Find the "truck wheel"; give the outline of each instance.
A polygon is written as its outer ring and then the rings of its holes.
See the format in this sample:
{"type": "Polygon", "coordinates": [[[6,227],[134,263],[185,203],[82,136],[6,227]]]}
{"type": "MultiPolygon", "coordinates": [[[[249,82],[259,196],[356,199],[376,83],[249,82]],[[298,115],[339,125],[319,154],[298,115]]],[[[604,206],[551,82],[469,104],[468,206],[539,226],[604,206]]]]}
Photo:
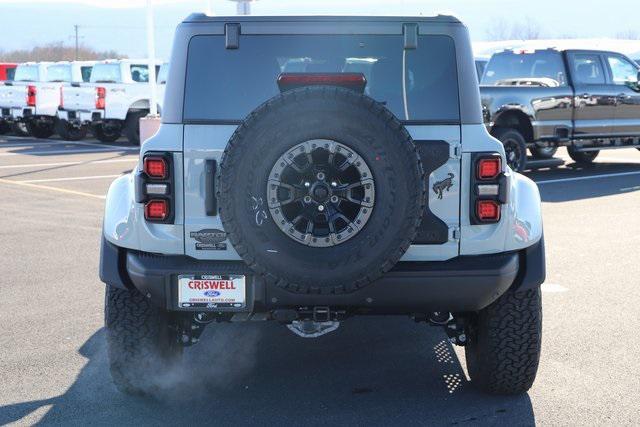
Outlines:
{"type": "Polygon", "coordinates": [[[536,376],[541,352],[542,310],[540,287],[533,290],[519,291],[508,291],[489,306],[478,313],[470,324],[468,342],[465,351],[468,370],[472,383],[483,391],[494,394],[518,394],[526,392],[532,385],[536,376]]]}
{"type": "Polygon", "coordinates": [[[103,123],[99,125],[95,125],[92,130],[94,135],[99,141],[107,143],[114,142],[120,138],[121,134],[121,130],[118,126],[110,125],[105,127],[103,123]]]}
{"type": "Polygon", "coordinates": [[[539,147],[535,146],[530,148],[530,151],[534,158],[543,159],[548,159],[553,158],[553,157],[556,153],[558,149],[557,147],[539,147]]]}
{"type": "Polygon", "coordinates": [[[41,122],[36,120],[37,121],[30,121],[26,122],[26,127],[30,135],[34,137],[39,139],[43,139],[48,138],[52,136],[54,132],[54,123],[41,122]]]}
{"type": "Polygon", "coordinates": [[[88,131],[88,126],[85,125],[81,126],[75,126],[71,125],[68,121],[60,120],[57,127],[57,131],[61,138],[68,141],[78,141],[86,138],[88,131]]]}
{"type": "Polygon", "coordinates": [[[29,136],[29,132],[27,128],[26,124],[27,123],[19,121],[21,122],[13,122],[11,126],[12,131],[16,136],[20,136],[24,137],[29,136]]]}
{"type": "Polygon", "coordinates": [[[157,378],[181,357],[182,348],[178,343],[176,332],[172,330],[168,313],[153,306],[150,301],[137,291],[121,289],[106,285],[105,310],[105,323],[107,334],[108,357],[110,370],[113,381],[121,392],[129,394],[147,394],[155,390],[157,378]]]}
{"type": "Polygon", "coordinates": [[[297,293],[329,294],[351,292],[370,283],[392,268],[411,244],[420,223],[426,200],[425,176],[414,143],[402,124],[380,103],[350,90],[333,87],[308,87],[285,92],[271,99],[251,113],[230,139],[220,164],[218,194],[221,218],[230,241],[247,264],[268,282],[297,293]]]}
{"type": "Polygon", "coordinates": [[[526,168],[527,156],[526,142],[520,132],[514,129],[508,128],[501,128],[494,131],[494,136],[501,141],[504,147],[507,161],[507,163],[511,169],[517,172],[521,172],[526,168]]]}
{"type": "Polygon", "coordinates": [[[134,145],[140,145],[140,119],[148,114],[146,111],[130,111],[127,115],[125,122],[124,131],[125,135],[130,143],[134,145]]]}
{"type": "Polygon", "coordinates": [[[592,163],[599,154],[599,150],[593,151],[577,151],[572,147],[567,147],[567,150],[570,157],[572,159],[577,163],[582,164],[587,164],[592,163]]]}

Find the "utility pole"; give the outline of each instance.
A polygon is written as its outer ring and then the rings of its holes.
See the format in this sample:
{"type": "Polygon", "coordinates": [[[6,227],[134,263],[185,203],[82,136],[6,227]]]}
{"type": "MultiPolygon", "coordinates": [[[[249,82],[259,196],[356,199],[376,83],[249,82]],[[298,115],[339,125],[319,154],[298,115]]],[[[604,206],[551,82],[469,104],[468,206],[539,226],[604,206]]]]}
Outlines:
{"type": "Polygon", "coordinates": [[[251,3],[255,0],[230,0],[237,3],[237,15],[250,15],[251,13],[251,3]]]}
{"type": "Polygon", "coordinates": [[[78,61],[79,59],[79,25],[75,24],[77,25],[74,25],[75,37],[75,60],[78,61]]]}

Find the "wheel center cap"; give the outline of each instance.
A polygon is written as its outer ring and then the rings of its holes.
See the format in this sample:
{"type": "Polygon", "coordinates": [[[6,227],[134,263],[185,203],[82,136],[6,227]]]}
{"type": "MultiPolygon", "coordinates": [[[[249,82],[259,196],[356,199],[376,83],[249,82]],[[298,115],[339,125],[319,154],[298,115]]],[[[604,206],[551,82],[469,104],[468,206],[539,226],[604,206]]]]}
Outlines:
{"type": "Polygon", "coordinates": [[[329,189],[326,184],[322,183],[318,183],[313,187],[312,191],[312,195],[314,199],[321,202],[325,201],[328,197],[330,193],[329,189]]]}

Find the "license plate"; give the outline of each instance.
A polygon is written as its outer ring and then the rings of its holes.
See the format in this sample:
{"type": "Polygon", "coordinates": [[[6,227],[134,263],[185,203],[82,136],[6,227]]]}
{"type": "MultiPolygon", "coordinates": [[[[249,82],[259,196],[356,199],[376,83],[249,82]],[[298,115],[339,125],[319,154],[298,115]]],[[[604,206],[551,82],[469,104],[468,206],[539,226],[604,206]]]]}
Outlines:
{"type": "Polygon", "coordinates": [[[178,307],[183,308],[233,309],[235,310],[244,308],[246,305],[246,278],[242,275],[213,275],[180,275],[178,278],[178,307]]]}

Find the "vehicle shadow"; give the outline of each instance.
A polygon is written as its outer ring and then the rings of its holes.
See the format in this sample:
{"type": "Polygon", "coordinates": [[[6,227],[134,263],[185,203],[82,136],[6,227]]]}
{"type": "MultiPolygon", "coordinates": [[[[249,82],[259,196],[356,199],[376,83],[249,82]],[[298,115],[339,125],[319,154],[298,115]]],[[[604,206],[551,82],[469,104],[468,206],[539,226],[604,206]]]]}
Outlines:
{"type": "Polygon", "coordinates": [[[0,407],[0,424],[17,421],[44,405],[51,405],[40,424],[92,424],[127,425],[167,424],[270,425],[274,424],[311,425],[343,424],[372,425],[452,425],[468,423],[534,425],[535,420],[529,396],[498,397],[481,394],[470,385],[454,352],[441,329],[413,323],[405,317],[383,318],[353,319],[346,322],[336,332],[314,340],[299,338],[280,325],[273,323],[217,324],[209,326],[200,343],[186,352],[181,363],[162,377],[163,387],[151,398],[130,397],[119,393],[112,384],[108,371],[104,329],[97,331],[78,351],[89,360],[65,394],[50,399],[18,403],[0,407]]]}
{"type": "Polygon", "coordinates": [[[528,172],[526,175],[538,183],[542,200],[546,202],[556,203],[601,197],[636,191],[640,190],[640,163],[606,163],[602,162],[584,166],[573,163],[557,169],[528,172]],[[609,174],[622,174],[617,176],[597,177],[599,175],[607,175],[609,174]]]}

